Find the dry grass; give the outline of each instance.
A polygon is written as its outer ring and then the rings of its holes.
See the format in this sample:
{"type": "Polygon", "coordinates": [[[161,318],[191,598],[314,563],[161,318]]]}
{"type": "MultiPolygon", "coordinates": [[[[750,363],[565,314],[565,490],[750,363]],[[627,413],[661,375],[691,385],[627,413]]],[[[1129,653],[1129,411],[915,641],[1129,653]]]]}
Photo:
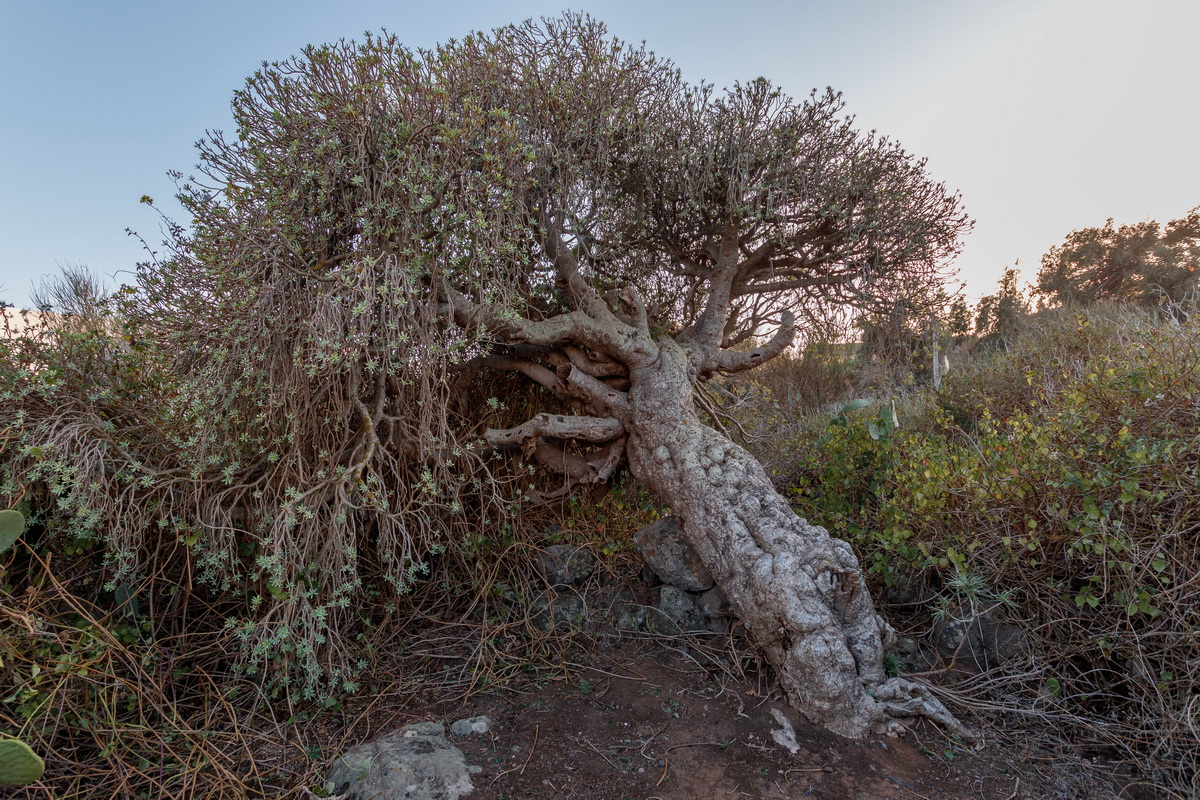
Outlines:
{"type": "MultiPolygon", "coordinates": [[[[27,796],[53,798],[306,798],[322,783],[329,756],[344,749],[343,736],[370,713],[401,708],[415,694],[451,701],[537,675],[565,675],[578,659],[578,639],[569,631],[537,627],[533,599],[546,589],[534,563],[540,548],[553,541],[584,545],[601,555],[596,581],[632,574],[641,566],[627,535],[659,512],[641,492],[619,486],[572,504],[548,506],[526,518],[518,536],[469,575],[460,559],[444,558],[402,608],[384,603],[363,610],[354,652],[360,659],[359,691],[323,702],[289,703],[286,693],[272,693],[242,664],[236,633],[221,625],[223,606],[198,589],[163,616],[120,608],[97,584],[103,572],[98,554],[53,555],[54,548],[30,546],[39,536],[32,531],[0,563],[0,684],[9,687],[0,705],[0,729],[25,739],[47,762],[46,776],[24,790],[27,796]]],[[[154,574],[146,582],[176,583],[168,574],[154,574]]]]}

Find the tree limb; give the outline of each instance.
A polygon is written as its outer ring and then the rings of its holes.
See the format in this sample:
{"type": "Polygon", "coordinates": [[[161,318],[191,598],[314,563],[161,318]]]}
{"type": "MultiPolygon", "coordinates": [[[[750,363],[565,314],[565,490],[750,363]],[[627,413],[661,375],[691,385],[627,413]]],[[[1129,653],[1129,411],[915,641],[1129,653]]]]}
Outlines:
{"type": "MultiPolygon", "coordinates": [[[[556,285],[567,293],[572,306],[584,313],[610,332],[610,339],[622,339],[621,348],[627,356],[621,359],[627,362],[636,358],[643,361],[653,356],[653,345],[650,338],[648,324],[641,325],[635,314],[632,324],[622,319],[607,305],[593,286],[580,274],[578,261],[563,239],[562,223],[552,221],[548,214],[542,212],[540,216],[541,228],[540,243],[547,257],[554,263],[557,275],[556,285]]],[[[611,346],[598,349],[618,355],[611,346]]]]}
{"type": "Polygon", "coordinates": [[[717,347],[726,320],[734,279],[738,271],[738,227],[730,222],[722,232],[719,241],[716,245],[715,264],[709,284],[708,299],[696,322],[683,331],[677,339],[682,343],[696,342],[702,346],[717,347]]]}
{"type": "Polygon", "coordinates": [[[580,400],[590,412],[623,419],[627,417],[629,410],[628,396],[625,392],[583,372],[572,364],[558,367],[556,373],[563,385],[566,396],[580,400]]]}
{"type": "MultiPolygon", "coordinates": [[[[575,483],[600,483],[609,479],[620,464],[625,452],[626,437],[623,436],[594,451],[587,457],[568,452],[563,445],[553,445],[540,440],[533,441],[532,445],[526,449],[526,454],[543,467],[563,475],[568,480],[560,491],[552,495],[559,496],[569,491],[575,483]]],[[[548,495],[539,495],[544,499],[548,495]]]]}
{"type": "MultiPolygon", "coordinates": [[[[628,372],[627,368],[619,362],[607,356],[595,356],[577,347],[568,346],[561,347],[562,354],[580,371],[595,378],[602,378],[614,376],[626,376],[628,372]]],[[[564,362],[558,361],[554,366],[560,366],[564,362]]],[[[547,357],[548,361],[552,356],[548,353],[547,357]]]]}
{"type": "Polygon", "coordinates": [[[643,363],[653,358],[655,349],[651,340],[621,321],[596,297],[596,302],[605,309],[604,320],[582,310],[576,310],[539,320],[531,320],[512,313],[503,313],[478,303],[452,287],[444,286],[440,288],[439,313],[468,330],[484,329],[511,344],[553,347],[574,344],[612,356],[626,363],[643,363]]]}
{"type": "Polygon", "coordinates": [[[625,426],[618,419],[586,416],[557,415],[541,413],[518,426],[507,429],[488,429],[484,434],[484,438],[488,445],[497,446],[520,444],[527,440],[542,436],[567,439],[577,439],[598,443],[609,442],[625,434],[625,426]]]}
{"type": "Polygon", "coordinates": [[[623,436],[610,442],[597,450],[589,460],[589,464],[595,469],[596,482],[602,482],[611,477],[620,463],[624,455],[627,437],[623,436]]]}
{"type": "Polygon", "coordinates": [[[624,426],[617,419],[594,417],[554,415],[543,413],[514,428],[506,429],[488,429],[484,435],[485,441],[492,447],[520,445],[524,455],[546,468],[565,476],[570,483],[597,483],[607,480],[620,464],[624,454],[626,438],[624,426]],[[543,437],[580,440],[604,444],[587,457],[568,452],[564,445],[548,443],[543,437]]]}
{"type": "Polygon", "coordinates": [[[535,362],[498,355],[489,355],[472,359],[468,364],[488,367],[495,369],[520,372],[538,384],[560,396],[564,396],[563,388],[555,371],[535,362]]]}
{"type": "Polygon", "coordinates": [[[781,354],[793,342],[795,330],[795,318],[791,311],[783,311],[780,328],[767,344],[748,352],[728,351],[719,352],[711,363],[709,370],[727,373],[736,373],[754,368],[781,354]]]}

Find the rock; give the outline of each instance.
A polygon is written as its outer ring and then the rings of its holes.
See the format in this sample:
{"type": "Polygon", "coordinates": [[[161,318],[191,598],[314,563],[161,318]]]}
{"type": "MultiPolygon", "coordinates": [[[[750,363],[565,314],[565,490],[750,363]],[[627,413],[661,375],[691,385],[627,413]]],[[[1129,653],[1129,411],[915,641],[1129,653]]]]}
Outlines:
{"type": "Polygon", "coordinates": [[[609,614],[615,627],[619,630],[634,631],[640,630],[646,625],[646,608],[636,602],[632,592],[625,590],[621,590],[614,595],[609,614]]]}
{"type": "Polygon", "coordinates": [[[717,586],[700,594],[697,599],[697,604],[706,621],[705,626],[709,631],[716,633],[725,633],[729,630],[732,617],[727,598],[723,591],[717,586]]]}
{"type": "Polygon", "coordinates": [[[778,708],[771,708],[770,713],[772,717],[781,727],[777,729],[771,729],[771,735],[773,740],[782,747],[788,750],[791,755],[795,756],[802,748],[797,740],[794,727],[789,719],[778,708]]]}
{"type": "Polygon", "coordinates": [[[581,628],[586,620],[586,606],[582,598],[573,594],[550,591],[534,596],[530,604],[531,622],[540,630],[547,631],[558,628],[581,628]]]}
{"type": "Polygon", "coordinates": [[[334,794],[341,795],[347,800],[456,800],[474,790],[470,775],[481,771],[480,767],[467,765],[464,753],[446,739],[444,726],[436,721],[408,725],[369,743],[359,745],[346,752],[331,769],[325,786],[334,794]]]}
{"type": "Polygon", "coordinates": [[[596,557],[585,548],[568,545],[552,545],[547,547],[539,554],[537,562],[539,571],[553,588],[575,584],[589,577],[595,569],[596,557]]]}
{"type": "Polygon", "coordinates": [[[714,580],[708,570],[680,531],[675,516],[669,516],[642,528],[633,537],[634,543],[648,566],[664,583],[691,592],[705,591],[714,585],[714,580]]]}
{"type": "Polygon", "coordinates": [[[1018,626],[998,620],[990,611],[979,611],[972,614],[970,610],[960,608],[935,628],[935,645],[939,653],[946,659],[956,659],[959,663],[972,664],[980,669],[990,669],[1016,657],[1027,650],[1029,645],[1027,638],[1018,626]]]}
{"type": "Polygon", "coordinates": [[[901,636],[896,639],[895,646],[889,651],[889,655],[895,659],[898,664],[900,674],[909,674],[926,672],[934,668],[936,661],[936,655],[930,647],[911,637],[901,636]]]}
{"type": "Polygon", "coordinates": [[[698,601],[701,610],[707,619],[715,619],[727,615],[729,611],[728,601],[724,593],[720,588],[715,587],[700,594],[698,601]]]}
{"type": "Polygon", "coordinates": [[[648,564],[643,563],[640,573],[641,580],[651,588],[655,588],[663,584],[662,582],[654,571],[648,564]]]}
{"type": "Polygon", "coordinates": [[[649,617],[649,627],[663,633],[672,634],[706,630],[706,620],[698,595],[670,585],[664,585],[659,590],[659,602],[649,617]]]}
{"type": "Polygon", "coordinates": [[[486,715],[482,715],[454,721],[450,725],[450,734],[457,737],[467,736],[473,734],[482,734],[487,732],[491,728],[492,722],[490,718],[486,715]]]}

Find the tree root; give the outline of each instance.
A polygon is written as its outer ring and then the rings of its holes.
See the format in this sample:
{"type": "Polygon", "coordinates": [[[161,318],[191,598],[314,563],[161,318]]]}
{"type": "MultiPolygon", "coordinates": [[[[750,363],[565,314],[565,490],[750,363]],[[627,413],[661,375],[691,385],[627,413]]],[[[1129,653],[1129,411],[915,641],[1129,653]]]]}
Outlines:
{"type": "Polygon", "coordinates": [[[919,716],[931,720],[952,734],[972,743],[979,741],[981,734],[959,722],[927,686],[901,678],[891,678],[874,688],[871,694],[876,701],[879,717],[872,728],[872,732],[890,735],[895,735],[911,725],[919,716]]]}

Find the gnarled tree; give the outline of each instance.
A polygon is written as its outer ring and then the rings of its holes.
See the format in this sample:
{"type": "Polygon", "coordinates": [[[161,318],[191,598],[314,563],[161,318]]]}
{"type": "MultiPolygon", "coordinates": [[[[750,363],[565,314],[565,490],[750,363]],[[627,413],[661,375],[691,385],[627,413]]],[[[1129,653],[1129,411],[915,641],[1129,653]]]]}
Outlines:
{"type": "MultiPolygon", "coordinates": [[[[177,353],[185,374],[205,374],[204,389],[181,389],[212,407],[222,379],[227,380],[231,426],[285,454],[277,465],[291,464],[290,511],[257,528],[264,542],[336,529],[350,515],[381,510],[375,525],[393,549],[411,540],[404,504],[390,499],[401,474],[449,507],[458,504],[442,487],[444,475],[490,449],[519,448],[527,459],[562,476],[562,486],[605,480],[624,467],[672,508],[796,707],[834,731],[860,736],[886,717],[920,706],[908,686],[886,680],[882,664],[884,632],[850,547],[796,516],[751,455],[700,419],[696,387],[715,375],[748,371],[788,349],[797,329],[839,307],[871,308],[933,285],[969,223],[954,197],[893,141],[856,130],[833,91],[795,101],[762,79],[721,92],[684,82],[671,63],[614,40],[586,16],[477,33],[429,52],[410,52],[389,36],[308,49],[301,57],[262,69],[235,98],[236,141],[215,136],[201,146],[203,178],[180,192],[195,226],[176,233],[171,257],[144,268],[136,315],[144,335],[177,353]],[[542,413],[511,429],[480,431],[450,415],[450,391],[482,368],[523,374],[575,413],[542,413]]],[[[312,543],[309,556],[345,570],[354,553],[312,543]]],[[[244,461],[227,468],[228,486],[262,493],[263,481],[239,480],[244,461]]]]}

